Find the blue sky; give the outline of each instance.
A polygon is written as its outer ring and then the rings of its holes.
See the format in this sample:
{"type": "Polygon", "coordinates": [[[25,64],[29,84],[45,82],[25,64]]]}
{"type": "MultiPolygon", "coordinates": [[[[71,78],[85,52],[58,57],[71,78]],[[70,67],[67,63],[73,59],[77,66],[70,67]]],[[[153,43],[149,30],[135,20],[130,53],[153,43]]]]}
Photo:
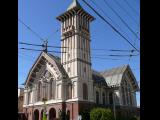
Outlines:
{"type": "MultiPolygon", "coordinates": [[[[89,8],[80,0],[79,1],[82,7],[88,12],[96,18],[96,20],[92,22],[90,26],[91,38],[91,49],[107,49],[104,51],[97,51],[91,50],[91,54],[93,57],[110,58],[116,58],[120,60],[103,59],[97,58],[92,58],[92,68],[98,71],[101,71],[126,64],[129,64],[132,69],[138,82],[140,79],[140,56],[132,57],[129,61],[129,57],[110,57],[107,55],[120,54],[130,54],[126,52],[111,52],[106,50],[111,49],[125,49],[129,50],[133,49],[127,42],[116,33],[105,23],[89,8]]],[[[60,46],[60,23],[56,19],[56,17],[65,11],[72,1],[73,0],[18,0],[18,18],[22,20],[28,26],[39,34],[43,39],[47,39],[49,36],[48,43],[49,45],[53,45],[60,46]],[[54,31],[59,30],[58,33],[54,31]]],[[[122,18],[133,30],[139,37],[140,27],[139,29],[140,20],[139,22],[140,17],[139,13],[140,9],[140,5],[139,0],[107,0],[113,8],[122,18]],[[122,6],[120,8],[115,2],[116,1],[122,6]],[[127,3],[129,3],[130,7],[127,3]],[[126,11],[122,10],[125,9],[126,11]]],[[[112,24],[125,36],[140,50],[140,42],[127,28],[115,14],[111,10],[104,2],[104,0],[85,0],[92,6],[112,24]],[[105,13],[101,12],[92,2],[93,1],[101,7],[105,13]],[[104,15],[106,15],[113,20],[111,21],[104,15]]],[[[18,49],[18,86],[20,87],[22,83],[26,80],[27,75],[29,71],[40,52],[28,51],[18,49]]],[[[42,44],[42,41],[34,34],[22,24],[18,21],[18,41],[21,42],[33,43],[38,44],[42,44]]],[[[32,48],[36,49],[40,49],[42,48],[22,45],[18,45],[20,49],[20,47],[32,48]]],[[[137,100],[139,106],[140,104],[140,96],[137,92],[137,100]]],[[[59,49],[52,48],[49,50],[55,50],[60,51],[59,49]]],[[[60,54],[52,53],[58,55],[60,54]]]]}

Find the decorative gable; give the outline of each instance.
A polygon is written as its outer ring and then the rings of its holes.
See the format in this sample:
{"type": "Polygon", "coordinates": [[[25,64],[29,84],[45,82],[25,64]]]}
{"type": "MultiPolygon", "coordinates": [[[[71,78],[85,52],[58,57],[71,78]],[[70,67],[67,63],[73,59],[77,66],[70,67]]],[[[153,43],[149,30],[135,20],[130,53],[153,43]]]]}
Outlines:
{"type": "Polygon", "coordinates": [[[51,78],[57,80],[61,80],[67,77],[67,74],[64,69],[60,62],[57,58],[57,57],[54,56],[50,54],[42,52],[37,59],[29,72],[29,73],[26,80],[25,84],[26,86],[30,85],[29,86],[39,80],[41,80],[45,79],[49,81],[51,78]]]}

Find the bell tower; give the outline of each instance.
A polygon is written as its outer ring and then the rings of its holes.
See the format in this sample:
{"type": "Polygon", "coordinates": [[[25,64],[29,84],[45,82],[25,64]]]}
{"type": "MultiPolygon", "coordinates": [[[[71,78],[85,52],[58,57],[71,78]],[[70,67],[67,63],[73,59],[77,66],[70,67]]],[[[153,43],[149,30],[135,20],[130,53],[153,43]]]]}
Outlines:
{"type": "Polygon", "coordinates": [[[93,101],[93,85],[91,67],[90,48],[90,24],[94,19],[94,17],[92,16],[83,9],[77,0],[73,0],[71,4],[68,8],[66,12],[65,12],[56,18],[61,22],[61,53],[61,62],[64,68],[68,74],[72,83],[73,89],[72,94],[72,98],[73,100],[84,101],[93,101]]]}

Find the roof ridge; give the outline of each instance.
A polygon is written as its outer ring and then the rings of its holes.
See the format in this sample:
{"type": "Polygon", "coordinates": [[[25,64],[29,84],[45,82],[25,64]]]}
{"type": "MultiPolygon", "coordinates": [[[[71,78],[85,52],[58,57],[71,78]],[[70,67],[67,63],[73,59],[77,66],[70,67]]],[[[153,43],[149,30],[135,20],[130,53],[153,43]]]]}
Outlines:
{"type": "Polygon", "coordinates": [[[73,0],[72,2],[67,9],[67,12],[69,10],[77,7],[82,8],[78,1],[77,0],[73,0]]]}
{"type": "Polygon", "coordinates": [[[102,71],[99,72],[101,73],[108,72],[116,69],[123,68],[128,66],[128,64],[124,64],[124,65],[119,66],[107,69],[106,69],[102,71]]]}

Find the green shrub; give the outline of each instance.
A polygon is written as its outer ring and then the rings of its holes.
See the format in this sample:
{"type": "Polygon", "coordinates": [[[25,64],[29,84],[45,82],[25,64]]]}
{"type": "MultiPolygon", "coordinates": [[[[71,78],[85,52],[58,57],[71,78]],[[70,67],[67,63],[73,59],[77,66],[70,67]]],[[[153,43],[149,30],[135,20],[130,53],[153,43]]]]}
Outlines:
{"type": "Polygon", "coordinates": [[[129,120],[139,120],[141,119],[135,116],[132,116],[132,118],[131,116],[129,120]]]}
{"type": "Polygon", "coordinates": [[[135,116],[128,117],[124,117],[120,116],[122,117],[118,116],[117,115],[117,120],[139,120],[141,119],[135,116]]]}
{"type": "Polygon", "coordinates": [[[81,117],[82,115],[82,120],[90,120],[90,114],[88,110],[84,110],[80,112],[81,117]]]}
{"type": "Polygon", "coordinates": [[[99,108],[95,108],[91,110],[90,115],[90,120],[114,120],[113,114],[111,110],[109,109],[99,108]]]}
{"type": "Polygon", "coordinates": [[[43,111],[43,119],[41,120],[47,120],[47,117],[45,113],[43,111]]]}

